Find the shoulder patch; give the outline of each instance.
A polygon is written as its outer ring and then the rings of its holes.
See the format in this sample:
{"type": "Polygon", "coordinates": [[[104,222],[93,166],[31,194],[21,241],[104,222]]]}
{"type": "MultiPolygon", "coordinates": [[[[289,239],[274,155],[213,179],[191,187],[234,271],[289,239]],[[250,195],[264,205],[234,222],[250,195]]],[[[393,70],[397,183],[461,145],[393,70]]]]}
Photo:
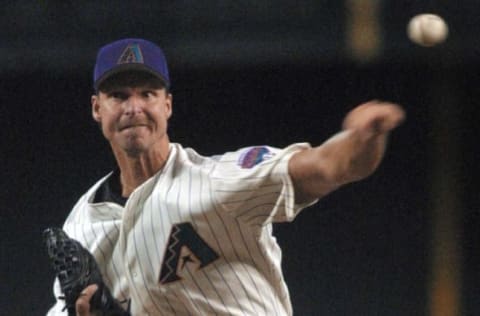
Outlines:
{"type": "Polygon", "coordinates": [[[274,155],[266,146],[255,146],[257,147],[252,147],[245,150],[240,156],[237,163],[241,168],[251,168],[260,163],[270,158],[274,155]]]}

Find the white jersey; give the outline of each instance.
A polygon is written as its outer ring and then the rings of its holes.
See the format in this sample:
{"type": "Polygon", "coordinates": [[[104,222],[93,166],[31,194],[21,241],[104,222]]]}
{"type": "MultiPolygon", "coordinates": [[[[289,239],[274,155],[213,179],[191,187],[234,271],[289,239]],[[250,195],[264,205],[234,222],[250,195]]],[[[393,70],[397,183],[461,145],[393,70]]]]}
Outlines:
{"type": "MultiPolygon", "coordinates": [[[[298,150],[309,148],[309,144],[294,144],[282,150],[265,146],[251,147],[213,157],[203,157],[191,149],[172,143],[168,159],[163,169],[139,187],[131,194],[124,207],[111,202],[93,203],[96,191],[108,176],[96,183],[77,203],[65,222],[64,229],[73,238],[77,239],[95,256],[107,285],[118,300],[129,302],[131,315],[292,315],[292,310],[289,295],[281,270],[281,251],[272,232],[272,223],[292,220],[307,204],[297,205],[294,200],[294,190],[288,172],[288,159],[298,150]]],[[[62,310],[64,302],[60,299],[47,315],[67,315],[62,310]]],[[[55,283],[55,297],[61,296],[58,283],[55,283]]]]}

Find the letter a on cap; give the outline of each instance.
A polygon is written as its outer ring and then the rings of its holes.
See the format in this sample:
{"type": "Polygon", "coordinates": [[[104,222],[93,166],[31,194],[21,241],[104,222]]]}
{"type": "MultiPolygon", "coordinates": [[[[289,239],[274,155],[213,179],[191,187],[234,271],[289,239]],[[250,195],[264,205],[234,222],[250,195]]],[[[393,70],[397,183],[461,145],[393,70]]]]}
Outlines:
{"type": "Polygon", "coordinates": [[[143,63],[143,56],[139,45],[137,44],[129,44],[125,49],[121,55],[117,63],[117,64],[134,63],[143,63]]]}

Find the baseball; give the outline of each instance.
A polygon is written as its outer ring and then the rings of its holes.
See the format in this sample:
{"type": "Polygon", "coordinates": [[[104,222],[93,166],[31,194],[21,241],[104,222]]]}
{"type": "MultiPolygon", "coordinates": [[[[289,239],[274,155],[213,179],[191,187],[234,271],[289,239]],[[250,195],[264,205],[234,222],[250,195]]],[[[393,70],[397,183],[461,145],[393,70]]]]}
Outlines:
{"type": "Polygon", "coordinates": [[[442,42],[447,38],[448,34],[448,27],[444,20],[440,16],[433,14],[420,14],[413,17],[408,24],[407,31],[408,37],[415,43],[422,46],[426,47],[430,47],[438,44],[442,42]]]}

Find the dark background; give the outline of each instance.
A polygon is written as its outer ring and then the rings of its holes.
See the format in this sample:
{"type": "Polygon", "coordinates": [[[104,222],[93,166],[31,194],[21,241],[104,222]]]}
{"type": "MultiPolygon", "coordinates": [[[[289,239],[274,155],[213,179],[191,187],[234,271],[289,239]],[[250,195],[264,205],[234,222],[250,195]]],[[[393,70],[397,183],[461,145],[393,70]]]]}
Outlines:
{"type": "Polygon", "coordinates": [[[476,1],[380,1],[381,48],[377,57],[367,61],[354,58],[346,42],[347,3],[343,1],[143,1],[138,3],[126,1],[14,1],[6,3],[0,13],[0,116],[1,122],[0,241],[0,315],[43,315],[53,302],[52,279],[40,233],[48,226],[60,226],[74,203],[95,181],[113,168],[114,162],[108,146],[90,117],[91,74],[97,49],[106,43],[124,37],[144,37],[162,46],[169,60],[174,100],[174,114],[170,123],[170,138],[207,156],[250,145],[266,144],[278,147],[304,141],[317,145],[339,130],[344,115],[357,104],[374,98],[394,101],[404,105],[408,120],[392,134],[387,154],[377,172],[369,178],[336,191],[299,215],[294,222],[275,226],[278,239],[284,251],[284,269],[296,315],[429,315],[435,223],[438,205],[448,205],[446,212],[453,215],[459,256],[455,268],[460,274],[460,315],[478,315],[480,311],[478,232],[480,221],[477,172],[480,62],[479,54],[480,6],[476,1]],[[404,30],[410,17],[423,11],[441,14],[449,24],[450,36],[446,42],[434,48],[418,47],[408,40],[404,30]],[[438,183],[444,183],[445,191],[438,190],[438,183]],[[449,198],[455,203],[443,204],[449,198]]]}

